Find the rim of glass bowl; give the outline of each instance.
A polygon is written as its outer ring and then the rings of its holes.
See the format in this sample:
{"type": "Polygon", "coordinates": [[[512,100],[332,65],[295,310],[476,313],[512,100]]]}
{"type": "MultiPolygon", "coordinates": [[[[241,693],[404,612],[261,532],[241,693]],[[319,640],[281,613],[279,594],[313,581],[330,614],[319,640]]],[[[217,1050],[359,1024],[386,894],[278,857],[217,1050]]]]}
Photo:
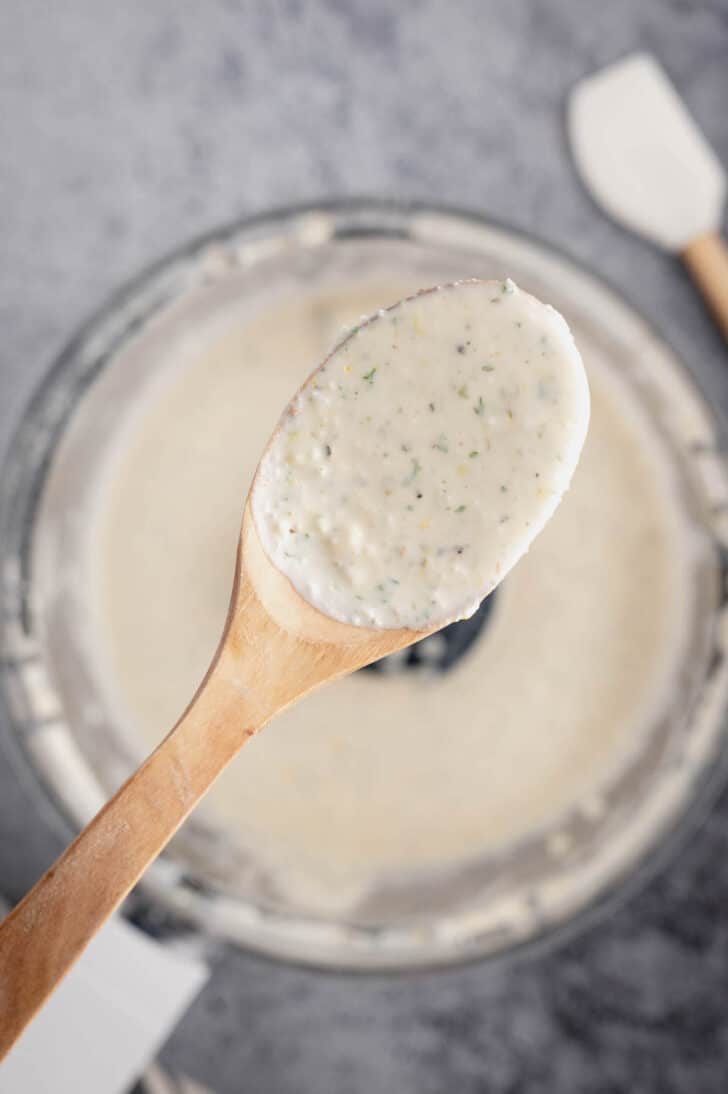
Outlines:
{"type": "MultiPolygon", "coordinates": [[[[29,746],[30,735],[42,718],[13,672],[18,665],[37,657],[36,627],[33,613],[31,561],[34,524],[47,473],[59,440],[80,398],[118,348],[152,316],[189,287],[203,283],[206,261],[214,278],[221,256],[243,266],[268,242],[274,246],[292,240],[303,246],[355,237],[438,242],[421,231],[423,218],[444,218],[450,226],[499,232],[553,257],[608,295],[665,350],[696,399],[712,440],[695,457],[710,459],[725,481],[726,430],[686,364],[672,352],[663,337],[612,284],[562,249],[478,212],[430,202],[377,200],[362,198],[315,202],[270,210],[204,234],[143,270],[110,298],[66,345],[36,389],[14,433],[4,461],[0,487],[0,719],[8,722],[18,759],[52,813],[54,825],[68,834],[74,831],[71,809],[49,771],[42,774],[29,746]]],[[[178,864],[159,860],[140,883],[130,904],[141,922],[165,934],[195,926],[203,938],[227,940],[266,955],[319,968],[344,971],[415,971],[480,959],[494,962],[547,950],[571,937],[619,905],[665,865],[701,821],[728,776],[728,720],[723,706],[715,749],[693,780],[692,791],[640,853],[612,876],[584,905],[560,921],[544,922],[528,938],[495,936],[493,931],[460,938],[457,944],[427,941],[402,949],[401,929],[322,923],[229,901],[207,889],[178,864]]],[[[725,586],[726,535],[713,530],[725,586]]]]}

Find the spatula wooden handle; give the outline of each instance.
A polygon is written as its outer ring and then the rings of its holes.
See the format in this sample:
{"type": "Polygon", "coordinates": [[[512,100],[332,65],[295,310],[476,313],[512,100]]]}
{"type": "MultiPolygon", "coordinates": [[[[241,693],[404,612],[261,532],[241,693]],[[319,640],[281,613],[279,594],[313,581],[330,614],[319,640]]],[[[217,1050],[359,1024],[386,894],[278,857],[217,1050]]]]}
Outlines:
{"type": "Polygon", "coordinates": [[[216,777],[258,727],[246,714],[244,696],[223,673],[211,676],[192,707],[147,761],[120,789],[0,926],[0,1060],[4,1057],[30,1020],[83,951],[88,942],[129,892],[149,864],[157,856],[216,777]]]}
{"type": "Polygon", "coordinates": [[[710,233],[694,239],[682,252],[683,261],[722,330],[724,336],[728,341],[728,246],[723,238],[717,233],[710,233]]]}

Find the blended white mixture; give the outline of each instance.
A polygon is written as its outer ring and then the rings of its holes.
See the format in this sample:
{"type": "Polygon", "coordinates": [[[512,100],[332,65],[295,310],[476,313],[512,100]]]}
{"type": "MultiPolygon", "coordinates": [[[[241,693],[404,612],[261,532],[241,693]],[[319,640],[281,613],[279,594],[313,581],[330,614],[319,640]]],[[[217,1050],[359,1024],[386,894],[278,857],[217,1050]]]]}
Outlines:
{"type": "MultiPolygon", "coordinates": [[[[575,810],[598,811],[605,780],[621,765],[667,696],[679,659],[679,638],[689,577],[681,520],[655,430],[595,347],[583,345],[592,394],[591,428],[570,491],[534,546],[498,589],[490,621],[472,650],[448,673],[359,673],[323,689],[278,718],[252,741],[203,802],[270,871],[296,903],[326,912],[347,909],[377,879],[433,871],[504,847],[575,810]]],[[[229,315],[180,337],[149,365],[154,378],[140,393],[135,415],[124,425],[97,492],[91,565],[93,605],[105,651],[105,676],[110,702],[145,748],[158,742],[176,720],[209,664],[227,612],[243,500],[262,452],[290,395],[323,357],[341,327],[412,290],[412,284],[395,282],[294,300],[248,321],[231,304],[229,315]]]]}
{"type": "Polygon", "coordinates": [[[569,484],[583,444],[589,417],[589,392],[583,366],[567,324],[558,313],[508,281],[465,281],[426,291],[377,313],[354,329],[307,382],[287,410],[262,459],[252,495],[253,514],[265,551],[305,600],[335,619],[361,626],[424,629],[469,615],[515,564],[555,510],[569,484]]]}

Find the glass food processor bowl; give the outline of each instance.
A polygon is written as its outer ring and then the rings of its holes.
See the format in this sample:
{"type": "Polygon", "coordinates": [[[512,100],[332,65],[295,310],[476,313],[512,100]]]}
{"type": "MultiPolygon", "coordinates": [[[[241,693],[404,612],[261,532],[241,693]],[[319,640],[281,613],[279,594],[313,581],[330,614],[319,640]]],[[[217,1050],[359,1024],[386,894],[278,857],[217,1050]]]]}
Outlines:
{"type": "MultiPolygon", "coordinates": [[[[662,666],[664,693],[632,741],[601,764],[601,775],[558,812],[497,841],[474,823],[463,849],[427,824],[436,802],[419,802],[420,841],[411,835],[412,867],[387,858],[385,837],[370,846],[382,869],[362,885],[370,845],[357,829],[342,829],[341,845],[361,843],[356,884],[331,861],[314,894],[306,889],[306,864],[298,864],[300,886],[287,885],[265,855],[256,855],[271,798],[268,784],[259,792],[262,821],[231,822],[231,812],[197,811],[144,878],[137,893],[158,916],[278,957],[338,968],[406,968],[489,956],[558,938],[641,879],[691,826],[723,779],[726,763],[723,551],[728,531],[728,484],[717,423],[681,362],[624,300],[590,273],[531,239],[467,213],[420,205],[351,201],[281,211],[233,225],[187,247],[143,274],[120,293],[67,346],[31,403],[15,437],[0,483],[0,710],[60,814],[77,827],[86,822],[143,757],[147,745],[109,681],[88,554],[90,515],[111,480],[100,473],[131,442],[140,390],[162,389],[171,356],[194,355],[218,318],[234,312],[241,345],[256,318],[304,300],[305,315],[320,327],[322,345],[335,335],[341,309],[325,309],[320,301],[348,291],[367,299],[376,286],[415,287],[468,276],[511,277],[566,315],[589,370],[609,372],[650,434],[649,449],[664,474],[684,549],[679,631],[662,666]]],[[[398,719],[412,718],[412,703],[434,703],[445,681],[458,681],[514,600],[507,580],[474,619],[358,677],[355,705],[366,706],[368,693],[386,708],[389,681],[411,681],[398,719]]],[[[458,726],[468,721],[467,734],[498,734],[481,695],[468,704],[467,688],[446,731],[454,737],[441,794],[456,807],[469,753],[459,762],[458,726]]],[[[326,816],[326,776],[348,778],[329,739],[313,750],[324,765],[309,802],[326,816]]],[[[249,407],[241,406],[241,429],[252,428],[256,394],[252,380],[249,407]]],[[[564,604],[573,578],[567,568],[553,602],[564,604]]],[[[539,679],[539,664],[523,664],[523,689],[539,679]]],[[[398,773],[411,798],[416,766],[398,773]]],[[[338,712],[345,749],[353,747],[339,702],[338,712]]],[[[550,688],[572,687],[562,665],[550,688]]],[[[362,769],[374,780],[371,755],[360,754],[362,769]]],[[[379,793],[373,783],[360,789],[362,801],[379,793]]],[[[509,780],[517,789],[522,772],[512,764],[509,780]]],[[[395,792],[389,830],[398,825],[395,792]]],[[[539,545],[527,565],[537,574],[539,545]]],[[[578,765],[577,743],[567,755],[578,765]]],[[[376,745],[386,758],[386,735],[376,745]]]]}

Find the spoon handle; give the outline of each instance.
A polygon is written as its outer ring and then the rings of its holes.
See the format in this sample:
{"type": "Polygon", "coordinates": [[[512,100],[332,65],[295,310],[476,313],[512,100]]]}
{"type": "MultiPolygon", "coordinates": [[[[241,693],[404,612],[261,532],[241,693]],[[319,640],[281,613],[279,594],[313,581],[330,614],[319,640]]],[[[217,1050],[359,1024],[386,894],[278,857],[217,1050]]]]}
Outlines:
{"type": "Polygon", "coordinates": [[[250,522],[244,524],[236,578],[224,636],[209,672],[179,722],[135,774],[131,776],[0,926],[0,1061],[96,933],[157,856],[213,782],[251,736],[281,710],[322,683],[367,664],[424,635],[407,631],[362,632],[322,616],[296,595],[287,580],[270,566],[250,522]],[[259,598],[264,586],[266,604],[259,598]]]}
{"type": "Polygon", "coordinates": [[[237,674],[230,672],[231,661],[223,656],[206,680],[181,720],[143,765],[124,784],[0,926],[0,1060],[6,1055],[18,1037],[82,952],[90,940],[133,887],[147,867],[168,842],[212,782],[262,723],[256,699],[247,702],[237,674]]]}

